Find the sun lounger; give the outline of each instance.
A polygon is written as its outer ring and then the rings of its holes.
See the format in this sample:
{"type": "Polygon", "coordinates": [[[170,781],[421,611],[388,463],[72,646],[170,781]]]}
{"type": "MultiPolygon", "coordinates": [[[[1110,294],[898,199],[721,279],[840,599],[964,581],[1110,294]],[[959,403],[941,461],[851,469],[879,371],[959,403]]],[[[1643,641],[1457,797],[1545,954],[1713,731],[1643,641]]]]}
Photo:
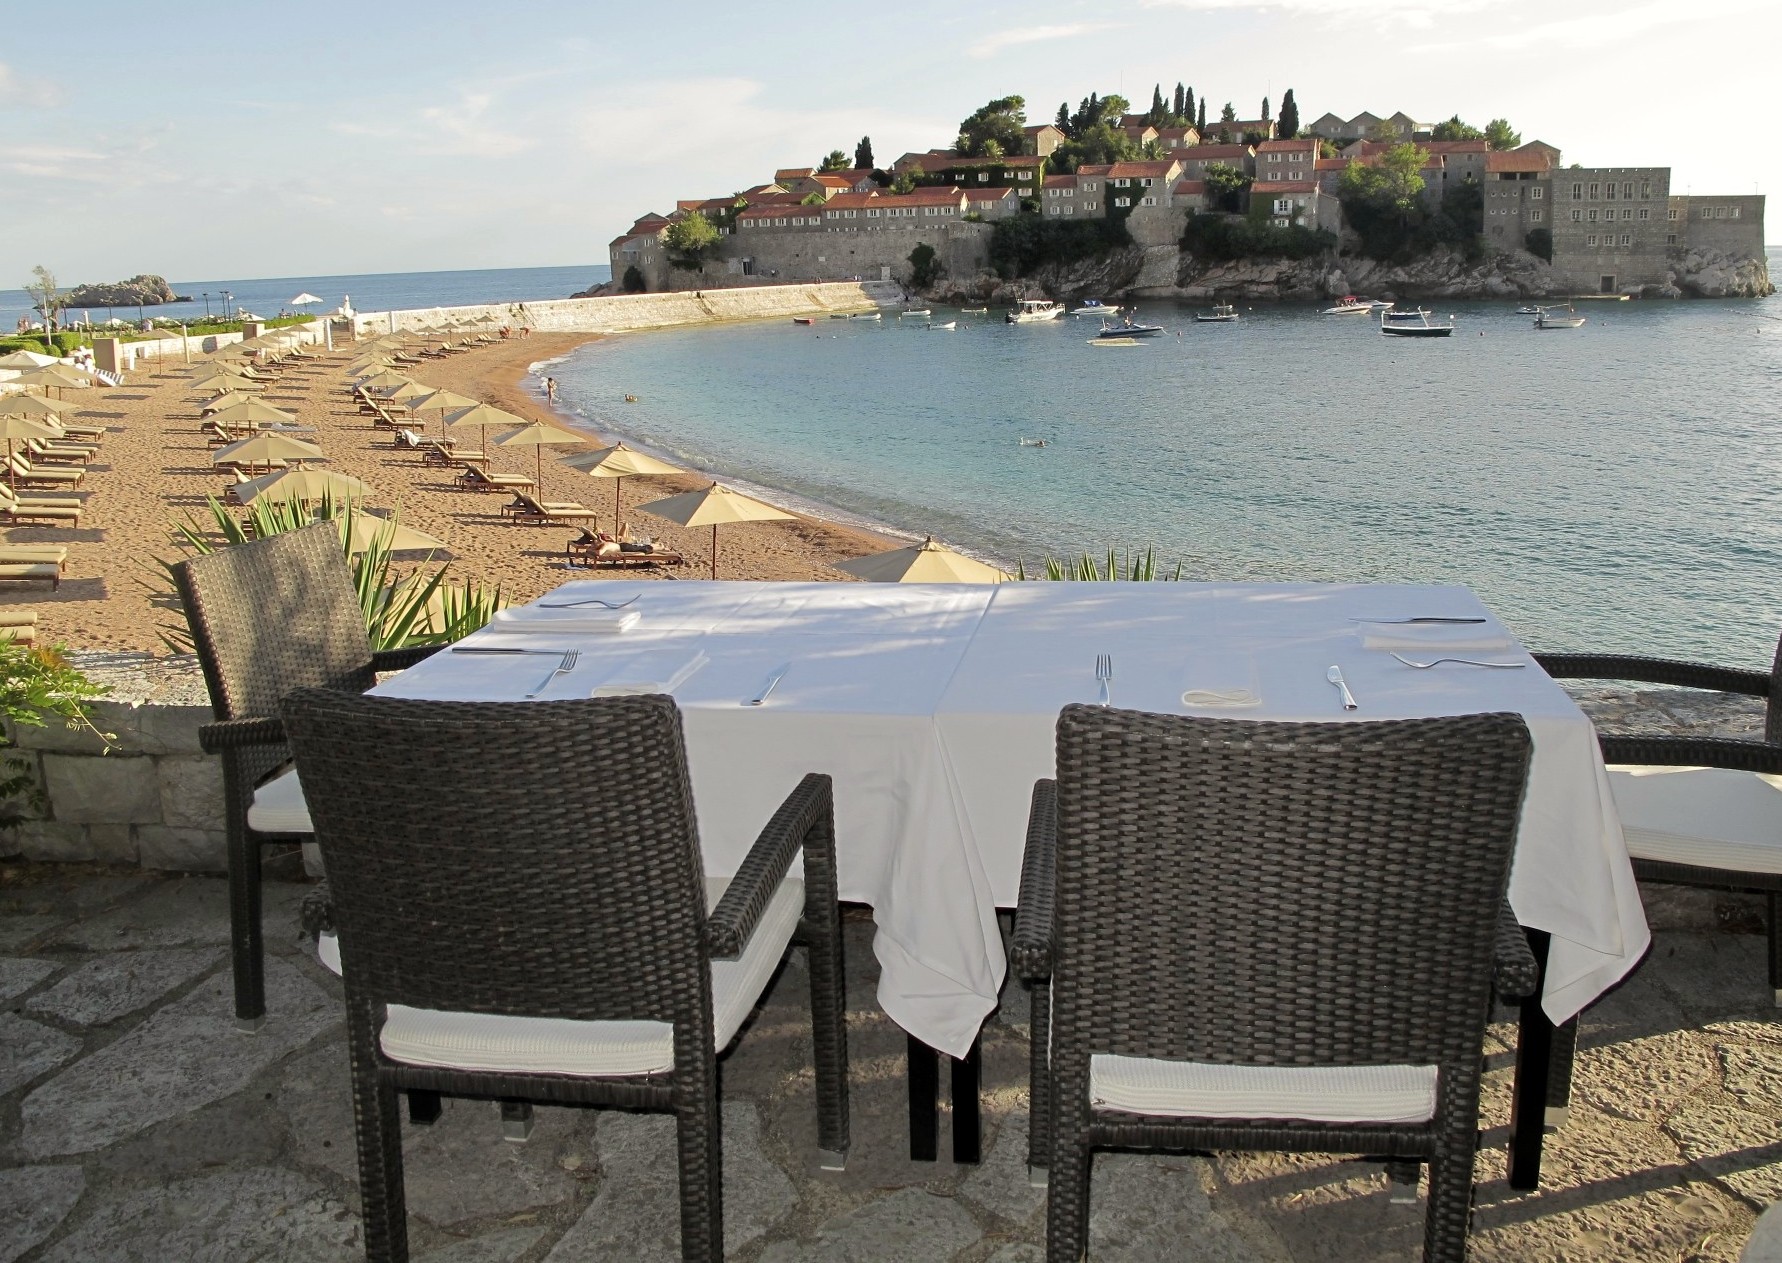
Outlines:
{"type": "Polygon", "coordinates": [[[597,514],[580,503],[540,501],[531,496],[522,494],[512,503],[503,507],[503,514],[518,524],[544,525],[554,522],[569,524],[580,522],[592,523],[597,520],[597,514]]]}
{"type": "Polygon", "coordinates": [[[0,610],[0,643],[8,642],[27,645],[34,644],[37,616],[34,610],[0,610]]]}
{"type": "Polygon", "coordinates": [[[0,581],[49,581],[54,589],[59,588],[62,566],[54,563],[0,563],[0,581]]]}
{"type": "Polygon", "coordinates": [[[13,455],[11,464],[17,482],[27,485],[58,486],[75,486],[84,478],[85,470],[65,467],[47,467],[35,465],[21,452],[13,455]]]}
{"type": "Polygon", "coordinates": [[[24,445],[29,457],[55,463],[87,463],[96,453],[96,448],[38,439],[28,439],[24,445]]]}
{"type": "Polygon", "coordinates": [[[489,473],[473,465],[465,464],[463,473],[454,480],[459,489],[479,492],[508,491],[520,492],[536,490],[536,484],[534,478],[516,474],[489,473]]]}
{"type": "Polygon", "coordinates": [[[579,563],[592,568],[630,568],[660,566],[680,566],[685,564],[683,555],[651,543],[634,543],[622,542],[594,532],[584,531],[582,537],[569,543],[566,550],[568,565],[572,568],[579,563]]]}
{"type": "MultiPolygon", "coordinates": [[[[65,546],[50,544],[39,545],[19,544],[0,544],[0,564],[17,564],[49,562],[64,567],[68,551],[65,546]]],[[[4,618],[4,612],[0,610],[0,619],[4,618]]]]}
{"type": "Polygon", "coordinates": [[[77,502],[55,503],[14,496],[7,492],[0,495],[0,518],[10,523],[15,523],[30,519],[72,525],[77,525],[84,509],[77,502]]]}

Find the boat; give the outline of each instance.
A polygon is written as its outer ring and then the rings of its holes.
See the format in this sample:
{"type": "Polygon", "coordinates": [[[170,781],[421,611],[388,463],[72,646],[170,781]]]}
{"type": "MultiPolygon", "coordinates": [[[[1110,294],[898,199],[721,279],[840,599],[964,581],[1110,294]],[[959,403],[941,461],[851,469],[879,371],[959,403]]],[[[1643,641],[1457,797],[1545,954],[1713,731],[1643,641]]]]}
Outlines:
{"type": "Polygon", "coordinates": [[[987,314],[989,309],[986,307],[980,307],[976,308],[960,308],[961,314],[987,314]]]}
{"type": "Polygon", "coordinates": [[[882,319],[882,312],[878,311],[873,312],[851,313],[848,318],[851,320],[878,320],[882,319]]]}
{"type": "Polygon", "coordinates": [[[1065,308],[1059,304],[1050,300],[1040,300],[1021,300],[1005,317],[1006,323],[1035,323],[1053,320],[1065,314],[1065,308]]]}
{"type": "Polygon", "coordinates": [[[928,323],[926,327],[931,330],[951,331],[956,328],[956,320],[943,323],[936,323],[932,322],[928,323]]]}
{"type": "Polygon", "coordinates": [[[814,324],[814,318],[810,317],[793,317],[792,319],[795,324],[808,326],[814,324]]]}
{"type": "Polygon", "coordinates": [[[1615,301],[1624,302],[1631,301],[1632,295],[1612,293],[1587,293],[1572,296],[1572,301],[1615,301]]]}
{"type": "Polygon", "coordinates": [[[1118,309],[1109,307],[1096,299],[1085,299],[1079,307],[1069,312],[1071,316],[1092,315],[1105,315],[1118,309]]]}
{"type": "Polygon", "coordinates": [[[1194,321],[1202,323],[1221,323],[1236,322],[1239,318],[1233,305],[1229,304],[1216,305],[1211,314],[1197,313],[1194,317],[1194,321]]]}
{"type": "Polygon", "coordinates": [[[1452,335],[1455,326],[1451,315],[1447,324],[1437,324],[1431,321],[1429,312],[1419,310],[1415,313],[1397,313],[1408,317],[1414,315],[1415,319],[1388,320],[1393,313],[1383,313],[1379,328],[1382,334],[1410,337],[1447,337],[1452,335]]]}
{"type": "Polygon", "coordinates": [[[1428,322],[1428,318],[1432,313],[1426,309],[1417,308],[1406,310],[1389,309],[1382,312],[1382,319],[1391,322],[1428,322]]]}
{"type": "Polygon", "coordinates": [[[1089,340],[1089,345],[1099,347],[1126,347],[1143,345],[1138,339],[1131,337],[1098,337],[1089,340]]]}
{"type": "Polygon", "coordinates": [[[1359,299],[1352,295],[1345,295],[1335,306],[1322,310],[1320,314],[1335,315],[1370,314],[1374,309],[1371,301],[1359,299]]]}
{"type": "Polygon", "coordinates": [[[1563,311],[1543,309],[1538,311],[1533,324],[1536,329],[1579,328],[1586,323],[1586,318],[1578,314],[1568,306],[1563,311]]]}
{"type": "Polygon", "coordinates": [[[920,309],[906,309],[902,310],[898,313],[899,317],[912,316],[919,316],[926,317],[932,314],[930,309],[924,308],[920,309]]]}
{"type": "Polygon", "coordinates": [[[1523,315],[1540,315],[1545,309],[1539,306],[1533,305],[1526,305],[1517,309],[1514,314],[1523,315]]]}
{"type": "Polygon", "coordinates": [[[833,320],[844,320],[849,318],[848,313],[830,313],[829,318],[833,320]]]}
{"type": "Polygon", "coordinates": [[[1383,310],[1392,308],[1395,304],[1389,300],[1373,300],[1366,298],[1357,297],[1354,301],[1361,303],[1366,303],[1374,310],[1383,310]]]}
{"type": "Polygon", "coordinates": [[[1134,321],[1131,315],[1127,314],[1117,321],[1105,321],[1101,329],[1095,336],[1099,339],[1112,339],[1160,336],[1164,331],[1163,327],[1158,325],[1141,324],[1134,321]]]}

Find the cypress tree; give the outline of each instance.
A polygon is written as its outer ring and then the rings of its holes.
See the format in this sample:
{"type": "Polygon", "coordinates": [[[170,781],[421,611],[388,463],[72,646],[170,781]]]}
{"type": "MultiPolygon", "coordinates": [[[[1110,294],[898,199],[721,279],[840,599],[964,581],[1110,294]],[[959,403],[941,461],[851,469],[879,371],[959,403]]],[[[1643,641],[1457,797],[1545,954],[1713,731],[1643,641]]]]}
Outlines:
{"type": "Polygon", "coordinates": [[[860,169],[870,169],[874,167],[873,151],[869,136],[863,136],[856,147],[854,157],[854,167],[860,169]]]}
{"type": "Polygon", "coordinates": [[[1207,123],[1205,98],[1199,103],[1198,120],[1196,126],[1203,139],[1205,139],[1207,123]]]}
{"type": "Polygon", "coordinates": [[[1179,81],[1175,87],[1172,102],[1172,117],[1179,120],[1184,119],[1184,85],[1179,81]]]}
{"type": "Polygon", "coordinates": [[[1298,109],[1293,92],[1290,88],[1285,94],[1282,101],[1278,129],[1278,136],[1283,139],[1291,139],[1297,136],[1300,126],[1298,109]]]}
{"type": "Polygon", "coordinates": [[[1187,126],[1196,126],[1196,108],[1193,90],[1190,86],[1184,90],[1184,106],[1181,112],[1187,126]]]}
{"type": "Polygon", "coordinates": [[[1270,112],[1270,103],[1269,99],[1266,95],[1262,100],[1262,104],[1260,118],[1263,120],[1267,120],[1271,117],[1270,112]]]}
{"type": "Polygon", "coordinates": [[[1067,136],[1074,136],[1074,129],[1067,101],[1060,104],[1054,125],[1067,136]]]}
{"type": "Polygon", "coordinates": [[[1153,126],[1161,126],[1166,117],[1166,109],[1161,93],[1160,84],[1154,84],[1153,100],[1146,120],[1153,126]]]}

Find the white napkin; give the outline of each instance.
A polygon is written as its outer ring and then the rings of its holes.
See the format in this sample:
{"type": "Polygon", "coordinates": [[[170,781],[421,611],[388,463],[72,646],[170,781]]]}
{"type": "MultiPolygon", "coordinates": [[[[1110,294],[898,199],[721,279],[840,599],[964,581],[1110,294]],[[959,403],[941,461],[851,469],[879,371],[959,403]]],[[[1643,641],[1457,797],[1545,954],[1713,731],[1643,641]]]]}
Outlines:
{"type": "Polygon", "coordinates": [[[499,610],[489,624],[490,630],[510,632],[581,633],[608,633],[625,631],[638,623],[641,614],[635,609],[608,610],[595,606],[577,609],[546,609],[534,606],[499,610]]]}
{"type": "Polygon", "coordinates": [[[1210,651],[1192,650],[1186,675],[1187,688],[1182,695],[1182,705],[1192,708],[1227,708],[1259,706],[1262,700],[1256,678],[1255,661],[1250,653],[1238,651],[1210,651]]]}
{"type": "Polygon", "coordinates": [[[704,651],[696,651],[688,657],[684,650],[659,649],[636,655],[619,663],[604,681],[594,687],[590,695],[596,697],[641,695],[672,692],[709,661],[704,651]]]}
{"type": "Polygon", "coordinates": [[[1387,625],[1362,623],[1356,626],[1363,648],[1373,650],[1498,650],[1511,648],[1513,642],[1506,632],[1492,629],[1491,624],[1413,624],[1387,625]]]}

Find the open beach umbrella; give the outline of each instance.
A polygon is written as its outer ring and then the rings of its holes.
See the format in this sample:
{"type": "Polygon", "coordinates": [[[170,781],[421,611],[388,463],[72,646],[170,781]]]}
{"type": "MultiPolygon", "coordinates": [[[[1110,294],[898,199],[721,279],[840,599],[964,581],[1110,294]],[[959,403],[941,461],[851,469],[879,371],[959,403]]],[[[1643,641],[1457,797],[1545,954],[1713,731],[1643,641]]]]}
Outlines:
{"type": "Polygon", "coordinates": [[[216,412],[222,411],[240,404],[258,401],[258,395],[237,389],[231,389],[219,394],[201,407],[200,416],[204,417],[216,412]]]}
{"type": "Polygon", "coordinates": [[[17,471],[13,463],[14,444],[33,438],[41,439],[58,437],[61,429],[44,419],[8,413],[0,416],[0,437],[4,437],[7,447],[8,480],[16,490],[17,471]]]}
{"type": "Polygon", "coordinates": [[[407,406],[412,414],[426,411],[439,411],[442,415],[448,411],[474,408],[478,404],[477,400],[443,389],[439,389],[424,397],[420,397],[407,401],[407,406]]]}
{"type": "Polygon", "coordinates": [[[332,499],[336,501],[356,500],[374,493],[373,489],[360,479],[331,471],[307,468],[290,468],[234,485],[233,490],[240,503],[246,504],[263,495],[272,495],[282,500],[313,501],[332,499]]]}
{"type": "Polygon", "coordinates": [[[407,400],[424,396],[432,392],[426,387],[411,380],[406,380],[398,385],[374,388],[371,392],[384,402],[399,402],[406,403],[407,400]]]}
{"type": "Polygon", "coordinates": [[[385,368],[361,378],[357,384],[366,391],[378,391],[383,389],[412,383],[412,378],[393,369],[385,368]]]}
{"type": "Polygon", "coordinates": [[[936,541],[930,536],[918,545],[835,563],[835,568],[864,580],[875,582],[936,583],[1001,583],[1013,579],[1006,572],[964,556],[936,541]]]}
{"type": "Polygon", "coordinates": [[[228,464],[271,467],[277,461],[324,461],[329,459],[319,446],[287,434],[267,432],[229,443],[217,449],[212,455],[213,465],[228,464]]]}
{"type": "Polygon", "coordinates": [[[188,392],[192,394],[205,393],[213,395],[232,392],[239,393],[257,393],[265,389],[266,383],[250,378],[223,372],[215,372],[189,385],[188,392]]]}
{"type": "Polygon", "coordinates": [[[563,459],[562,463],[598,478],[611,478],[615,484],[615,507],[614,518],[615,532],[621,519],[621,491],[623,478],[627,476],[672,474],[682,472],[678,467],[631,449],[622,443],[592,453],[578,454],[563,459]]]}
{"type": "Polygon", "coordinates": [[[250,399],[213,414],[212,420],[223,426],[251,425],[256,427],[268,424],[294,424],[297,419],[295,415],[267,404],[258,399],[250,399]]]}
{"type": "Polygon", "coordinates": [[[472,407],[446,414],[441,429],[453,430],[475,426],[479,429],[479,448],[487,449],[487,429],[492,426],[517,426],[526,424],[524,418],[485,403],[479,403],[472,407]]]}
{"type": "Polygon", "coordinates": [[[53,357],[26,350],[16,350],[0,357],[0,368],[22,370],[46,366],[59,362],[53,357]]]}
{"type": "Polygon", "coordinates": [[[717,527],[722,524],[753,521],[794,520],[792,515],[714,482],[708,489],[680,494],[639,506],[639,510],[689,527],[710,525],[712,529],[711,578],[717,578],[717,527]]]}
{"type": "Polygon", "coordinates": [[[287,305],[294,307],[306,306],[322,302],[321,298],[305,291],[289,300],[287,305]]]}
{"type": "Polygon", "coordinates": [[[583,436],[538,422],[533,422],[496,440],[496,446],[517,447],[532,446],[535,450],[535,479],[542,488],[542,447],[548,445],[555,446],[584,445],[588,440],[583,436]]]}
{"type": "Polygon", "coordinates": [[[51,389],[62,390],[91,388],[94,383],[91,377],[58,362],[54,364],[24,371],[12,380],[13,384],[24,386],[41,386],[46,392],[51,389]]]}
{"type": "Polygon", "coordinates": [[[377,545],[390,552],[427,551],[441,551],[448,548],[444,541],[404,525],[394,518],[382,518],[363,512],[357,512],[346,516],[350,523],[348,541],[352,553],[362,553],[377,545]]]}
{"type": "Polygon", "coordinates": [[[66,401],[36,395],[14,394],[0,397],[0,415],[13,415],[55,420],[61,412],[71,409],[74,405],[66,401]]]}

